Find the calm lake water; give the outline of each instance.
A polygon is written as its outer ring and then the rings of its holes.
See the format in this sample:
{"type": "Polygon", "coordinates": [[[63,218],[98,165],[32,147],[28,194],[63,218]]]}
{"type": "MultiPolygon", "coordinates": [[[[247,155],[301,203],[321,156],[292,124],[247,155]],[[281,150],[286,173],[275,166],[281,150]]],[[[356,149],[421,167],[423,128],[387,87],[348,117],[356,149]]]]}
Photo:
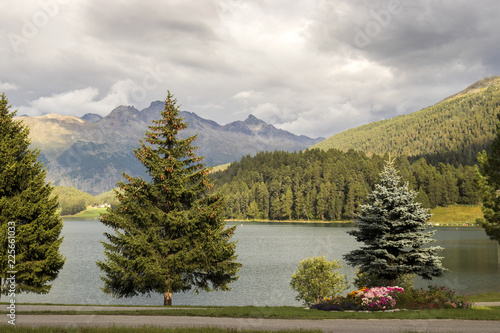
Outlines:
{"type": "MultiPolygon", "coordinates": [[[[300,261],[310,256],[324,255],[330,260],[341,259],[344,254],[360,246],[354,239],[346,233],[351,227],[325,224],[261,223],[245,223],[237,228],[233,239],[238,240],[237,251],[239,256],[238,261],[243,264],[238,281],[232,284],[232,290],[228,292],[215,292],[196,294],[190,292],[173,294],[173,305],[254,305],[259,306],[300,305],[289,285],[291,274],[295,272],[300,261]]],[[[159,294],[122,299],[113,298],[103,293],[100,289],[104,284],[99,277],[101,273],[95,262],[104,258],[102,245],[99,240],[104,240],[103,232],[110,230],[97,221],[69,221],[64,221],[62,251],[66,258],[66,264],[53,284],[52,290],[46,295],[25,294],[16,296],[18,302],[34,302],[88,304],[163,305],[163,296],[159,294]]],[[[416,280],[415,286],[425,287],[430,283],[454,289],[459,293],[473,294],[488,291],[500,291],[500,261],[497,243],[488,239],[483,230],[479,228],[438,228],[434,237],[436,244],[446,248],[439,253],[443,258],[443,265],[450,270],[444,277],[430,281],[416,280]]],[[[346,274],[351,282],[356,270],[344,264],[341,273],[346,274]]]]}

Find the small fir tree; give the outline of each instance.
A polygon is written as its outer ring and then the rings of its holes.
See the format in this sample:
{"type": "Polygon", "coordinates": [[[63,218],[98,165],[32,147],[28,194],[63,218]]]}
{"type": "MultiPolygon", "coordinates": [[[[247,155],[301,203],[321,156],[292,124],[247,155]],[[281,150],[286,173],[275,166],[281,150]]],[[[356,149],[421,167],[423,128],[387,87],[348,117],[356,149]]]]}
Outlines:
{"type": "Polygon", "coordinates": [[[3,93],[0,97],[0,226],[1,230],[0,239],[0,272],[2,280],[2,293],[10,293],[15,280],[15,292],[30,292],[43,294],[48,293],[51,288],[50,282],[54,280],[63,266],[65,260],[59,251],[62,240],[60,236],[63,224],[58,211],[57,196],[51,196],[53,188],[50,184],[45,184],[45,172],[41,163],[37,161],[40,151],[30,149],[29,130],[21,121],[14,120],[15,112],[10,112],[7,97],[3,93]]]}
{"type": "Polygon", "coordinates": [[[362,206],[361,211],[354,219],[357,229],[347,232],[364,244],[360,249],[354,250],[343,257],[351,266],[359,266],[361,272],[387,280],[392,286],[397,279],[407,274],[413,274],[418,275],[425,279],[442,276],[445,271],[441,264],[441,258],[435,255],[442,247],[423,247],[432,241],[433,232],[426,232],[430,225],[427,221],[430,217],[428,210],[421,207],[419,203],[414,200],[417,193],[408,189],[408,184],[399,185],[400,177],[390,161],[381,174],[381,179],[369,196],[367,205],[362,206]]]}
{"type": "MultiPolygon", "coordinates": [[[[489,155],[484,151],[478,155],[478,167],[476,170],[476,176],[480,194],[482,198],[483,205],[481,207],[483,213],[484,219],[481,219],[480,221],[488,236],[492,239],[497,241],[500,246],[500,121],[497,124],[497,135],[491,145],[489,155]]],[[[499,120],[500,120],[500,112],[497,116],[499,120]]]]}
{"type": "Polygon", "coordinates": [[[209,170],[195,154],[191,143],[195,140],[196,136],[185,139],[178,138],[178,132],[188,127],[179,116],[179,107],[169,91],[160,120],[153,121],[154,125],[150,126],[140,147],[133,152],[146,168],[151,178],[150,182],[123,174],[127,181],[118,183],[120,190],[117,194],[119,201],[118,207],[108,209],[107,213],[101,216],[101,221],[114,229],[115,233],[105,233],[108,243],[104,242],[106,260],[97,263],[106,276],[101,278],[106,282],[103,291],[117,297],[131,297],[136,295],[157,292],[164,294],[164,305],[171,305],[172,293],[192,289],[196,291],[229,290],[228,284],[238,279],[236,274],[242,264],[236,263],[235,242],[229,241],[236,227],[226,228],[222,217],[225,207],[222,197],[218,194],[209,195],[208,191],[213,185],[208,176],[209,170]]]}

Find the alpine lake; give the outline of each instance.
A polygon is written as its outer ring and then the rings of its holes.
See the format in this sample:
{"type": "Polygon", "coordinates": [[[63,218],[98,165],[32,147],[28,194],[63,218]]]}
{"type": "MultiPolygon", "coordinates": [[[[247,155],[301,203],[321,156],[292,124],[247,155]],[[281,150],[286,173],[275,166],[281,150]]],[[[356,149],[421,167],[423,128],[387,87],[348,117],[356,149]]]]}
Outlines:
{"type": "MultiPolygon", "coordinates": [[[[238,261],[243,265],[239,273],[239,279],[231,285],[232,290],[225,292],[219,291],[195,293],[191,292],[173,294],[173,305],[242,306],[246,305],[263,306],[301,306],[289,285],[292,273],[296,272],[299,262],[308,257],[325,255],[328,260],[339,260],[343,267],[339,272],[345,274],[351,283],[350,290],[357,289],[352,285],[355,269],[346,265],[342,258],[344,254],[361,246],[347,231],[353,228],[352,224],[294,223],[234,222],[227,225],[237,224],[237,229],[232,239],[238,241],[237,246],[238,261]]],[[[15,297],[17,302],[73,304],[124,305],[163,305],[163,295],[155,294],[117,299],[105,294],[101,290],[103,283],[100,277],[102,273],[94,262],[104,259],[103,247],[100,242],[106,239],[102,233],[112,231],[97,220],[74,220],[66,219],[62,232],[64,239],[60,250],[66,258],[66,262],[57,279],[53,282],[51,290],[47,295],[27,294],[19,294],[15,297]]],[[[430,284],[446,287],[455,290],[459,294],[476,294],[489,291],[500,292],[500,252],[498,243],[489,239],[483,229],[475,227],[436,227],[435,242],[430,244],[444,247],[443,251],[439,252],[444,267],[450,270],[442,277],[429,281],[415,278],[415,287],[426,287],[430,284]]]]}

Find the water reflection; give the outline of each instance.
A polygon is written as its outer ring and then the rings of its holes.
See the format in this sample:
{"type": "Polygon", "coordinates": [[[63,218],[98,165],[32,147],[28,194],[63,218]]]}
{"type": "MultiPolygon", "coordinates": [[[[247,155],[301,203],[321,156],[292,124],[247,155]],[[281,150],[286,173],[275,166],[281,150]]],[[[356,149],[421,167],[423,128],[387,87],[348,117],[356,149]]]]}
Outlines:
{"type": "MultiPolygon", "coordinates": [[[[289,285],[292,273],[296,271],[299,262],[309,256],[325,255],[329,260],[341,259],[342,255],[361,245],[346,233],[352,226],[324,224],[268,223],[244,223],[236,229],[234,240],[238,240],[237,251],[242,267],[239,280],[233,284],[231,292],[216,292],[196,294],[184,293],[174,295],[174,304],[183,305],[299,305],[289,285]]],[[[97,221],[65,221],[63,231],[65,237],[61,249],[68,260],[48,295],[18,295],[18,302],[40,302],[80,304],[124,304],[161,305],[163,301],[162,295],[155,294],[150,297],[135,297],[128,299],[118,299],[107,296],[99,289],[104,285],[99,276],[101,273],[94,262],[104,259],[103,250],[100,240],[104,239],[102,233],[109,230],[97,221]]],[[[481,228],[439,228],[434,237],[438,241],[434,244],[446,248],[439,255],[444,257],[443,265],[451,271],[443,278],[435,279],[431,282],[454,289],[461,293],[477,293],[487,291],[500,291],[500,272],[498,246],[496,242],[489,240],[481,228]]],[[[355,270],[341,261],[345,267],[340,271],[352,281],[355,270]]],[[[416,280],[416,286],[428,286],[428,281],[416,280]]]]}
{"type": "Polygon", "coordinates": [[[436,244],[445,248],[439,255],[444,257],[443,264],[450,272],[445,277],[431,281],[442,284],[454,289],[462,293],[479,293],[489,291],[500,291],[500,272],[499,251],[497,242],[490,240],[481,228],[439,228],[434,237],[436,244]]]}

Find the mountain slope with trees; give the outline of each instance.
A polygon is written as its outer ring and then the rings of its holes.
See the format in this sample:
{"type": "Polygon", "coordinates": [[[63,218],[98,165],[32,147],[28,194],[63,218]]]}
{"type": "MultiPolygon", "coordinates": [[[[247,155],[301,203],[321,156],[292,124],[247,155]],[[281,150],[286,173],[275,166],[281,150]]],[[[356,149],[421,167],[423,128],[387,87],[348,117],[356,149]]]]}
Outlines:
{"type": "Polygon", "coordinates": [[[405,155],[416,161],[420,157],[425,157],[428,162],[436,165],[440,162],[453,164],[474,165],[477,161],[477,154],[483,150],[487,149],[495,137],[497,120],[496,116],[500,109],[500,76],[486,78],[477,82],[457,94],[451,96],[435,105],[410,114],[372,123],[339,133],[313,146],[325,150],[336,148],[344,151],[355,149],[370,154],[382,154],[389,153],[393,156],[405,155]]]}
{"type": "MultiPolygon", "coordinates": [[[[246,156],[239,162],[232,163],[226,170],[213,173],[212,177],[216,180],[216,188],[224,194],[227,203],[226,216],[231,219],[311,220],[350,220],[358,213],[361,205],[365,204],[367,196],[377,182],[387,156],[373,155],[369,157],[363,153],[352,150],[345,152],[335,149],[324,150],[310,149],[305,151],[289,153],[280,151],[259,153],[254,157],[246,156]]],[[[423,158],[411,164],[405,156],[397,158],[395,164],[403,180],[409,182],[409,188],[418,192],[417,201],[427,208],[450,205],[455,203],[466,204],[478,204],[478,195],[475,187],[474,166],[456,166],[440,163],[436,166],[430,165],[423,158]]]]}

